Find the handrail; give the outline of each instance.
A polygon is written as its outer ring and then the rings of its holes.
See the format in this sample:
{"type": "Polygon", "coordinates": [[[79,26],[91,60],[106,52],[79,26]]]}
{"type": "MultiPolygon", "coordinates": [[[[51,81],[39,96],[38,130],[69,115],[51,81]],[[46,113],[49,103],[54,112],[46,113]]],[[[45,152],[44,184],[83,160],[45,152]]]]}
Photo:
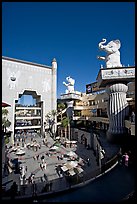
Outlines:
{"type": "Polygon", "coordinates": [[[67,190],[68,189],[70,188],[79,186],[79,184],[84,185],[86,181],[87,182],[90,181],[102,174],[113,166],[117,161],[119,152],[108,161],[103,165],[102,165],[101,169],[99,168],[93,171],[92,169],[89,173],[76,175],[74,178],[62,177],[64,178],[60,177],[51,181],[52,183],[52,189],[50,189],[48,184],[51,182],[47,181],[42,181],[40,177],[35,178],[35,184],[37,187],[36,193],[35,191],[34,193],[34,184],[30,184],[20,185],[20,191],[18,195],[18,198],[24,196],[31,196],[35,193],[38,195],[42,195],[44,193],[49,193],[67,190]],[[46,186],[47,184],[47,188],[46,186]]]}

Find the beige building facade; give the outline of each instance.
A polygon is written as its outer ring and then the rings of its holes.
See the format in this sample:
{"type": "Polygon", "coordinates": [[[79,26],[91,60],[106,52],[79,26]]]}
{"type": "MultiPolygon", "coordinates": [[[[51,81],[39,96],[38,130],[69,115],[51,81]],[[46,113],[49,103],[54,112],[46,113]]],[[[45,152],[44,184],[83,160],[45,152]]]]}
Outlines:
{"type": "Polygon", "coordinates": [[[44,132],[45,115],[53,110],[56,110],[57,98],[57,63],[55,57],[52,61],[51,66],[43,65],[11,58],[6,57],[2,57],[2,101],[10,104],[8,119],[11,121],[11,125],[9,129],[12,132],[11,137],[13,143],[14,141],[14,134],[17,129],[33,129],[31,128],[39,129],[39,131],[43,136],[44,132]],[[25,94],[32,95],[36,102],[34,106],[26,106],[24,107],[18,104],[19,98],[25,94]],[[16,127],[16,120],[28,120],[32,122],[31,126],[16,127]],[[33,115],[19,115],[20,112],[26,113],[26,111],[29,113],[33,112],[33,115]],[[40,121],[34,123],[34,119],[36,121],[37,118],[40,121]],[[16,114],[17,110],[19,112],[16,114]]]}

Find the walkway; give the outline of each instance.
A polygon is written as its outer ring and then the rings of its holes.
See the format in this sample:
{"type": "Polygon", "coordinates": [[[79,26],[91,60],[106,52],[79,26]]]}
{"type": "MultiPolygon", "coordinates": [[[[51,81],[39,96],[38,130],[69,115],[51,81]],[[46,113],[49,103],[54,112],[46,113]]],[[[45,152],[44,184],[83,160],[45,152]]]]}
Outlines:
{"type": "MultiPolygon", "coordinates": [[[[59,176],[55,170],[55,167],[60,164],[65,163],[65,161],[57,159],[57,155],[61,156],[61,154],[65,154],[69,152],[71,150],[75,151],[79,157],[80,157],[86,161],[88,157],[90,160],[90,165],[89,167],[86,163],[83,168],[84,170],[84,174],[88,174],[92,171],[94,171],[98,169],[98,167],[95,156],[94,155],[92,150],[87,150],[84,146],[83,144],[78,143],[77,148],[78,149],[70,148],[66,148],[62,145],[59,149],[61,153],[56,153],[49,157],[45,154],[48,152],[50,146],[52,146],[54,142],[52,138],[48,137],[48,147],[44,145],[43,146],[42,138],[38,137],[36,137],[37,142],[41,145],[41,148],[36,151],[36,152],[31,149],[26,149],[26,153],[25,156],[20,157],[21,166],[27,166],[27,170],[26,177],[27,177],[32,173],[36,174],[35,175],[36,182],[41,182],[41,178],[44,179],[44,172],[47,176],[48,181],[51,181],[59,178],[59,176]],[[43,154],[45,156],[45,160],[47,164],[47,168],[43,170],[40,167],[41,160],[40,158],[43,154]],[[39,159],[34,160],[34,155],[38,155],[39,154],[39,159]]],[[[101,138],[100,136],[101,143],[106,153],[106,158],[114,156],[118,151],[119,147],[115,146],[117,145],[108,144],[103,134],[102,134],[101,138]]],[[[14,180],[8,184],[7,183],[6,190],[7,188],[7,191],[15,180],[19,186],[20,184],[19,175],[17,174],[12,173],[7,177],[4,178],[2,183],[7,182],[5,181],[14,180]]],[[[62,189],[66,188],[66,181],[64,177],[59,181],[61,182],[56,182],[56,185],[52,186],[54,191],[58,191],[61,186],[61,190],[62,189]]],[[[11,153],[8,155],[12,158],[15,157],[15,153],[11,153]]],[[[27,143],[31,142],[29,137],[26,142],[27,143]]],[[[30,194],[32,193],[30,189],[30,194]]],[[[29,192],[28,190],[27,195],[29,192]]]]}
{"type": "Polygon", "coordinates": [[[124,166],[121,166],[117,165],[116,167],[106,174],[100,177],[82,188],[76,189],[73,191],[66,192],[58,195],[53,196],[50,198],[44,199],[44,198],[40,201],[47,202],[97,202],[117,202],[121,201],[129,194],[133,191],[135,190],[135,169],[131,167],[128,168],[124,166]]]}

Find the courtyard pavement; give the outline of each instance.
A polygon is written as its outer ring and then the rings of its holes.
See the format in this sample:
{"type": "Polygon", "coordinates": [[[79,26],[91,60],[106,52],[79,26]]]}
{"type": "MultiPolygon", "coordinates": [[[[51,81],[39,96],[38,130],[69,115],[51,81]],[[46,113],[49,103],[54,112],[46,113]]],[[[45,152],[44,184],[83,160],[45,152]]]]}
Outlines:
{"type": "MultiPolygon", "coordinates": [[[[98,167],[95,155],[94,155],[92,150],[87,150],[84,145],[78,142],[77,143],[77,147],[72,147],[74,148],[67,147],[67,148],[62,145],[59,147],[57,151],[52,151],[52,154],[49,156],[46,154],[50,152],[49,150],[50,148],[55,142],[49,135],[47,135],[47,139],[48,145],[43,144],[43,140],[44,139],[37,135],[34,138],[40,146],[40,148],[37,148],[37,151],[33,150],[33,148],[27,149],[29,148],[25,147],[22,149],[25,151],[25,155],[21,156],[17,156],[15,152],[11,152],[9,151],[8,155],[9,159],[18,158],[18,159],[20,163],[20,167],[26,167],[27,165],[27,170],[25,173],[25,177],[27,178],[32,174],[34,174],[34,179],[36,183],[39,182],[44,181],[44,174],[46,174],[48,182],[49,181],[51,181],[55,179],[59,178],[59,176],[56,170],[56,166],[59,165],[66,163],[66,159],[65,158],[58,160],[57,156],[62,156],[62,154],[66,154],[71,151],[73,151],[81,158],[85,161],[85,165],[82,167],[84,171],[85,175],[86,174],[97,169],[98,169],[98,167]],[[41,156],[44,156],[44,162],[46,162],[46,169],[41,170],[40,164],[42,163],[41,156]],[[86,163],[88,157],[90,159],[90,163],[89,167],[86,163]],[[39,156],[38,160],[33,158],[37,156],[38,154],[39,156]]],[[[101,133],[100,140],[101,144],[104,149],[106,153],[105,156],[107,157],[111,157],[117,153],[118,151],[118,146],[111,144],[108,143],[103,133],[101,133]]],[[[13,171],[12,173],[2,179],[2,184],[6,183],[7,181],[6,190],[10,189],[9,188],[15,180],[18,185],[19,186],[21,182],[19,174],[15,174],[13,171]],[[8,184],[8,181],[12,181],[10,182],[8,184]]],[[[25,141],[26,144],[30,143],[31,144],[32,143],[31,138],[32,137],[27,137],[25,141]]],[[[62,185],[60,183],[53,188],[57,188],[53,190],[58,189],[58,185],[62,185]]],[[[22,142],[19,142],[19,145],[22,146],[22,142]]],[[[8,144],[9,148],[10,144],[8,144]]],[[[64,179],[63,177],[62,180],[64,179]]]]}

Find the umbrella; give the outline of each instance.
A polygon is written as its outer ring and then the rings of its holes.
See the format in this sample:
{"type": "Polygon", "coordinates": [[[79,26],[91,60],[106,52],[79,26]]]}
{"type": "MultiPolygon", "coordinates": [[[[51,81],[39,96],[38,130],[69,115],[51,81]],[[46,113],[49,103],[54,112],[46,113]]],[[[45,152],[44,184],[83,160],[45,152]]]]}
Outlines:
{"type": "Polygon", "coordinates": [[[60,147],[54,146],[49,149],[51,150],[55,150],[59,148],[60,147]]]}
{"type": "Polygon", "coordinates": [[[76,174],[74,171],[75,170],[70,169],[72,170],[69,170],[70,175],[72,176],[76,174]]]}
{"type": "Polygon", "coordinates": [[[76,141],[71,141],[72,144],[76,144],[78,142],[76,141]]]}
{"type": "Polygon", "coordinates": [[[66,154],[71,157],[72,156],[77,156],[75,152],[71,151],[68,153],[66,154]]]}
{"type": "Polygon", "coordinates": [[[67,163],[73,167],[73,168],[77,166],[78,164],[78,162],[76,161],[71,161],[67,163]]]}
{"type": "Polygon", "coordinates": [[[69,163],[65,163],[63,167],[64,167],[64,166],[68,168],[66,169],[72,169],[73,168],[69,163]]]}
{"type": "Polygon", "coordinates": [[[2,102],[2,107],[6,107],[11,106],[11,105],[4,102],[2,102]]]}
{"type": "Polygon", "coordinates": [[[57,139],[57,140],[61,138],[59,136],[55,138],[57,139]]]}
{"type": "Polygon", "coordinates": [[[20,150],[15,154],[18,155],[24,155],[25,153],[25,151],[20,150]]]}
{"type": "Polygon", "coordinates": [[[81,167],[76,167],[74,170],[75,172],[80,174],[81,173],[84,171],[81,167]]]}
{"type": "Polygon", "coordinates": [[[69,169],[65,166],[61,167],[61,168],[64,172],[68,170],[69,169]]]}

